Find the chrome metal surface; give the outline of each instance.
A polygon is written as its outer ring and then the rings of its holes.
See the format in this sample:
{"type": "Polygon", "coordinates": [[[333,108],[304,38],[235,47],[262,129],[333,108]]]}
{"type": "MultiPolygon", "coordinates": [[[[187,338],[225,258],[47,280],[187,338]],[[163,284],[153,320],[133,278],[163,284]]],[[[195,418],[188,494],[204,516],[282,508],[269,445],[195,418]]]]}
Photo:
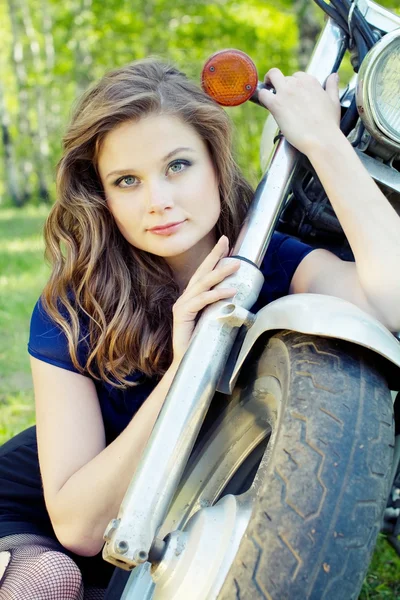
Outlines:
{"type": "MultiPolygon", "coordinates": [[[[176,495],[170,508],[166,519],[158,533],[159,538],[164,538],[169,532],[185,528],[189,520],[197,511],[215,504],[228,483],[233,494],[238,488],[234,485],[242,486],[242,479],[236,480],[240,468],[245,462],[250,460],[249,471],[256,464],[263,454],[268,438],[271,432],[271,427],[267,419],[268,413],[265,402],[265,395],[250,393],[244,397],[240,389],[236,388],[233,394],[226,400],[227,406],[224,412],[224,418],[217,418],[192,455],[183,475],[176,495]],[[234,478],[233,490],[231,485],[234,478]]],[[[155,587],[150,571],[149,562],[134,569],[129,578],[128,584],[130,593],[123,596],[123,600],[151,600],[155,587]]],[[[263,387],[271,391],[279,403],[282,392],[280,386],[277,387],[275,378],[264,377],[262,381],[263,387]]]]}
{"type": "Polygon", "coordinates": [[[375,109],[373,97],[375,93],[374,86],[374,74],[379,66],[378,64],[379,58],[391,44],[400,44],[400,28],[386,35],[370,50],[361,65],[358,77],[356,95],[358,112],[366,128],[376,140],[395,151],[400,152],[400,131],[396,139],[392,133],[388,132],[382,123],[375,109]]]}
{"type": "Polygon", "coordinates": [[[139,552],[149,552],[157,531],[164,519],[205,415],[215,391],[216,386],[240,326],[250,318],[246,309],[251,307],[256,301],[264,279],[256,267],[243,261],[238,272],[225,280],[222,285],[234,286],[238,290],[233,302],[222,301],[214,304],[202,314],[184,358],[167,396],[142,458],[120,507],[118,527],[109,536],[103,550],[103,557],[113,564],[129,569],[138,564],[137,557],[139,552]],[[118,550],[118,541],[122,539],[128,542],[130,548],[122,555],[118,550]]]}
{"type": "MultiPolygon", "coordinates": [[[[229,482],[246,459],[264,442],[271,432],[271,427],[267,419],[268,415],[263,401],[260,397],[252,396],[244,403],[239,390],[235,390],[229,406],[229,415],[212,431],[212,435],[206,439],[206,443],[201,444],[191,459],[188,465],[166,519],[159,532],[159,536],[163,537],[176,529],[184,529],[190,517],[198,511],[215,503],[229,482]]],[[[281,394],[280,390],[275,391],[273,381],[270,385],[276,394],[281,394]]]]}
{"type": "Polygon", "coordinates": [[[150,570],[151,567],[150,562],[135,568],[129,577],[120,600],[152,600],[154,592],[154,583],[151,577],[150,570]]]}
{"type": "Polygon", "coordinates": [[[347,109],[350,105],[352,100],[356,92],[357,80],[357,74],[354,74],[350,80],[340,99],[341,101],[341,105],[347,109]]]}
{"type": "Polygon", "coordinates": [[[270,113],[267,118],[264,124],[261,140],[260,147],[260,165],[263,172],[267,169],[267,167],[270,162],[272,157],[275,150],[275,144],[274,140],[279,133],[279,128],[277,123],[272,114],[270,113]]]}
{"type": "Polygon", "coordinates": [[[110,540],[112,535],[117,528],[119,524],[119,523],[118,519],[112,519],[109,523],[104,533],[103,537],[106,541],[110,540]]]}
{"type": "MultiPolygon", "coordinates": [[[[288,193],[291,180],[296,164],[298,153],[286,140],[282,139],[277,145],[275,151],[272,155],[267,171],[259,185],[242,229],[233,250],[233,254],[241,256],[250,260],[259,266],[265,254],[277,220],[282,207],[288,193]]],[[[329,19],[318,41],[306,72],[314,75],[323,85],[331,72],[337,70],[346,50],[346,37],[342,29],[329,19]]],[[[265,151],[270,155],[270,147],[265,151]]]]}
{"type": "Polygon", "coordinates": [[[400,27],[400,17],[382,6],[371,0],[359,0],[358,5],[361,11],[364,15],[367,21],[371,26],[384,32],[389,32],[400,27]]]}
{"type": "Polygon", "coordinates": [[[252,505],[252,497],[249,493],[243,497],[225,496],[215,505],[197,512],[189,522],[184,532],[174,532],[169,538],[167,550],[164,559],[152,572],[152,577],[156,585],[153,600],[212,600],[216,599],[239,547],[240,542],[250,520],[252,505]]]}
{"type": "Polygon", "coordinates": [[[371,157],[360,151],[356,150],[357,154],[373,179],[378,182],[383,184],[392,190],[400,193],[400,173],[393,168],[371,157]]]}
{"type": "Polygon", "coordinates": [[[390,388],[398,391],[400,387],[400,343],[393,334],[382,325],[379,321],[348,301],[330,296],[315,294],[294,294],[274,301],[259,311],[252,327],[248,332],[245,338],[235,366],[230,377],[229,390],[222,390],[227,394],[233,389],[243,363],[257,339],[265,332],[270,330],[285,329],[297,331],[312,335],[318,335],[345,340],[370,349],[388,360],[388,372],[390,388]]]}
{"type": "Polygon", "coordinates": [[[396,435],[395,438],[395,444],[393,461],[393,465],[391,477],[391,481],[393,482],[395,478],[398,466],[399,466],[400,454],[400,435],[396,435]]]}

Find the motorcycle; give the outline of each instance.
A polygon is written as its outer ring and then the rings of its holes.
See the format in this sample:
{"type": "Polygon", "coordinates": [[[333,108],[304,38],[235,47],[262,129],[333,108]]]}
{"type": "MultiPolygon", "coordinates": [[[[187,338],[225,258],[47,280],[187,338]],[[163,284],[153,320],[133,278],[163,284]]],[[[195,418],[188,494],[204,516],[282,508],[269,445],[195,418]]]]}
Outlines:
{"type": "MultiPolygon", "coordinates": [[[[275,228],[330,250],[346,260],[353,258],[343,232],[312,166],[277,131],[272,116],[267,119],[261,143],[261,158],[265,171],[231,255],[242,258],[241,268],[227,282],[239,290],[234,299],[219,302],[204,310],[116,519],[106,528],[103,558],[117,566],[106,595],[107,600],[211,600],[353,599],[358,597],[383,520],[394,538],[400,529],[400,506],[386,502],[400,463],[400,436],[394,434],[393,405],[400,381],[400,338],[359,308],[339,298],[314,294],[295,294],[273,301],[253,315],[252,310],[264,281],[259,268],[275,228]]],[[[400,213],[400,18],[371,0],[314,0],[329,15],[306,70],[324,84],[330,73],[338,70],[347,50],[355,73],[341,97],[342,115],[341,126],[361,160],[400,213]]],[[[202,74],[203,87],[225,106],[248,100],[258,103],[259,82],[250,59],[238,51],[222,52],[208,60],[202,74]]]]}

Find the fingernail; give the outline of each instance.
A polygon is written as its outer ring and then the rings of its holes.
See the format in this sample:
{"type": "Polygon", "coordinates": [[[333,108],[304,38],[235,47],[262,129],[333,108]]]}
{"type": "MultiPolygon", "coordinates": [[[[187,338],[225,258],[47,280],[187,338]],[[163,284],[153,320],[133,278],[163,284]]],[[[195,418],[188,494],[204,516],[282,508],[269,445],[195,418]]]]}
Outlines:
{"type": "Polygon", "coordinates": [[[338,73],[335,73],[336,82],[339,83],[340,79],[340,77],[338,73]]]}

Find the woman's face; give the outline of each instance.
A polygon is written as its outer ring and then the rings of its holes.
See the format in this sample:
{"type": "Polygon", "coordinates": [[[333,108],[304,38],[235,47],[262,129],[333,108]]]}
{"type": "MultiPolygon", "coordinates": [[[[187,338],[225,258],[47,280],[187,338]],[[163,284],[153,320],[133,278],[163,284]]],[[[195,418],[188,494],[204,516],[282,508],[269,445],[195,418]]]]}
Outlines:
{"type": "Polygon", "coordinates": [[[203,254],[210,251],[215,242],[215,226],[220,214],[220,198],[216,173],[206,145],[194,129],[176,117],[164,115],[152,115],[133,122],[125,122],[106,135],[99,154],[98,168],[109,208],[122,234],[129,243],[138,248],[153,254],[167,258],[179,257],[195,247],[203,254]]]}

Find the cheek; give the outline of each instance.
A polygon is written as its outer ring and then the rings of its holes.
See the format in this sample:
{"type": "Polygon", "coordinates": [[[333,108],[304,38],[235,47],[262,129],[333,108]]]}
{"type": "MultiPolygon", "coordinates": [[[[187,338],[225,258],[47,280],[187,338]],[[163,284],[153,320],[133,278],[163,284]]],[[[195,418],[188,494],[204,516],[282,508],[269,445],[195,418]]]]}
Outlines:
{"type": "Polygon", "coordinates": [[[199,191],[199,195],[202,199],[203,206],[207,206],[207,209],[212,211],[213,214],[217,213],[219,214],[221,206],[219,188],[218,181],[213,168],[210,166],[207,171],[207,173],[200,178],[197,183],[196,189],[199,191]]]}
{"type": "Polygon", "coordinates": [[[128,201],[126,202],[113,201],[109,199],[107,202],[109,210],[118,228],[127,241],[132,241],[136,239],[140,233],[140,229],[141,217],[140,212],[133,202],[128,201]]]}

